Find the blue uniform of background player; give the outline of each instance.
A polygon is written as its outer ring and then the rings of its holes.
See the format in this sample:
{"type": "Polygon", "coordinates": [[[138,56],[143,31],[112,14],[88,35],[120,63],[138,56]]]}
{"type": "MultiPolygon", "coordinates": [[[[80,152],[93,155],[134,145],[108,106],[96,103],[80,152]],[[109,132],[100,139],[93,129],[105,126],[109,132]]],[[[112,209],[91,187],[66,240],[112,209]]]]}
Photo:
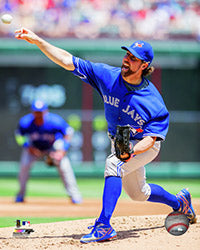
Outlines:
{"type": "Polygon", "coordinates": [[[105,183],[103,197],[103,205],[101,213],[99,217],[96,221],[91,232],[81,238],[81,242],[86,243],[90,242],[107,240],[116,237],[117,234],[110,224],[110,220],[121,192],[122,185],[126,192],[133,200],[157,202],[166,204],[176,211],[180,211],[186,214],[192,224],[197,220],[192,206],[190,193],[187,189],[183,189],[176,195],[171,194],[158,185],[146,183],[145,170],[144,166],[153,160],[159,153],[161,141],[164,140],[167,133],[169,121],[169,115],[162,98],[151,82],[144,77],[152,72],[153,68],[150,65],[154,57],[153,50],[150,44],[144,41],[136,41],[129,47],[123,46],[122,49],[126,50],[126,54],[123,59],[121,69],[117,67],[112,67],[105,64],[98,63],[94,63],[74,57],[68,52],[58,48],[50,44],[28,29],[22,28],[16,31],[16,38],[25,40],[38,46],[43,53],[60,66],[70,71],[95,88],[99,93],[104,101],[105,113],[106,119],[108,123],[108,130],[112,145],[111,149],[112,153],[107,157],[105,169],[105,183]],[[116,156],[113,145],[117,125],[131,125],[133,129],[131,136],[131,140],[134,147],[134,153],[127,163],[125,163],[119,160],[116,156]]]}
{"type": "Polygon", "coordinates": [[[47,105],[40,100],[33,101],[33,103],[31,108],[32,112],[22,117],[19,122],[18,127],[15,134],[17,143],[23,147],[20,164],[19,181],[20,185],[20,189],[18,195],[17,193],[16,202],[23,202],[24,200],[26,189],[26,185],[29,177],[29,173],[33,163],[37,160],[45,160],[47,164],[57,167],[65,187],[67,193],[70,197],[73,203],[82,203],[82,198],[78,188],[74,174],[69,160],[66,153],[70,146],[70,141],[73,135],[73,128],[71,128],[63,118],[56,114],[48,112],[47,105]]]}

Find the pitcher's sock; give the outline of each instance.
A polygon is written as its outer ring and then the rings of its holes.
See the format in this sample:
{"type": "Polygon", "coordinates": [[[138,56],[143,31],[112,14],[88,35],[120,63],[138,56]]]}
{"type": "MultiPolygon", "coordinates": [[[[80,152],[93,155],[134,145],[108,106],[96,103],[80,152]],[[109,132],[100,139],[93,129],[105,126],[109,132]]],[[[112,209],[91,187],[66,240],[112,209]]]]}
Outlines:
{"type": "Polygon", "coordinates": [[[149,185],[151,189],[151,194],[147,201],[162,203],[167,205],[171,207],[175,210],[178,210],[180,206],[180,205],[175,195],[171,194],[165,190],[160,186],[156,184],[149,184],[149,185]]]}
{"type": "Polygon", "coordinates": [[[104,224],[110,225],[110,219],[114,210],[119,197],[120,197],[122,188],[122,182],[121,177],[111,176],[105,178],[104,192],[103,195],[103,207],[99,218],[98,221],[104,224]]]}

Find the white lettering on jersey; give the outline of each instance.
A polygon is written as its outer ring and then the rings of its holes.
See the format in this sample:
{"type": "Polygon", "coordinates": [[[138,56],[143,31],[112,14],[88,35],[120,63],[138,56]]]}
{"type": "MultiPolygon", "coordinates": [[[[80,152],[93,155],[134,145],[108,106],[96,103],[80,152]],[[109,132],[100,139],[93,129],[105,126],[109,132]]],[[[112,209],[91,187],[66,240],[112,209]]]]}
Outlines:
{"type": "Polygon", "coordinates": [[[142,118],[136,113],[136,115],[134,121],[136,121],[142,118]]]}
{"type": "Polygon", "coordinates": [[[43,133],[45,134],[40,134],[37,132],[33,132],[35,133],[30,134],[30,141],[42,140],[49,141],[51,143],[55,140],[55,136],[53,134],[49,134],[43,133]]]}
{"type": "Polygon", "coordinates": [[[103,95],[104,103],[108,104],[115,107],[119,107],[119,101],[121,101],[117,98],[110,96],[103,95]]]}
{"type": "MultiPolygon", "coordinates": [[[[145,122],[142,118],[134,109],[129,109],[132,107],[129,105],[127,105],[126,109],[122,109],[122,112],[126,113],[128,115],[140,126],[142,126],[145,122]]],[[[120,99],[117,98],[112,96],[103,95],[104,103],[106,103],[107,104],[118,108],[119,106],[120,99]]]]}
{"type": "Polygon", "coordinates": [[[138,125],[142,126],[145,122],[138,113],[136,113],[134,109],[130,110],[128,109],[130,109],[130,105],[127,105],[126,109],[122,109],[122,112],[126,113],[126,114],[131,116],[132,120],[133,118],[135,122],[136,121],[138,125]]]}

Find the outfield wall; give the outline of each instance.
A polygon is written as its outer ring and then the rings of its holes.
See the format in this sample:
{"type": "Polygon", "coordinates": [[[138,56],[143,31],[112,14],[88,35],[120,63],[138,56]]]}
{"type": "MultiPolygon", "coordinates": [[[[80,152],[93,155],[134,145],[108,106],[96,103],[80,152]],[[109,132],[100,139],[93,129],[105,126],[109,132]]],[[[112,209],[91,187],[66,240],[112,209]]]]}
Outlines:
{"type": "MultiPolygon", "coordinates": [[[[146,165],[146,170],[147,178],[200,178],[200,162],[154,162],[146,165]]],[[[86,162],[78,164],[72,164],[76,177],[103,177],[104,171],[104,163],[95,164],[92,162],[86,162]]],[[[31,177],[58,177],[58,172],[56,167],[47,167],[45,163],[41,162],[36,162],[33,166],[31,173],[31,177]]],[[[19,169],[19,162],[0,162],[0,178],[5,177],[17,177],[19,169]]]]}

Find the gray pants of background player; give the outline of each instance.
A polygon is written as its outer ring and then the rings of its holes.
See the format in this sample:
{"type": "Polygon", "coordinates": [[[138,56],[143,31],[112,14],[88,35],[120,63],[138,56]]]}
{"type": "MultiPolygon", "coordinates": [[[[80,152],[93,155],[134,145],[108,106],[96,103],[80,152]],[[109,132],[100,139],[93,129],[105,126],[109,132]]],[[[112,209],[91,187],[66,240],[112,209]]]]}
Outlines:
{"type": "MultiPolygon", "coordinates": [[[[114,143],[112,139],[111,142],[111,150],[112,154],[107,158],[106,163],[104,177],[111,176],[118,176],[122,177],[122,181],[123,187],[125,191],[131,199],[138,201],[146,201],[149,197],[151,193],[151,191],[150,187],[146,182],[146,175],[145,168],[144,166],[152,161],[158,154],[160,150],[160,142],[155,142],[154,146],[147,151],[138,155],[137,155],[131,159],[128,163],[123,163],[115,156],[114,151],[114,143]]],[[[135,145],[135,144],[139,141],[135,140],[131,142],[135,145]]]]}
{"type": "MultiPolygon", "coordinates": [[[[69,160],[67,156],[65,156],[61,161],[59,166],[57,166],[58,171],[64,184],[67,193],[71,198],[73,200],[82,200],[81,195],[78,189],[75,176],[69,160]]],[[[29,153],[28,149],[23,149],[20,162],[20,170],[19,175],[20,189],[19,193],[21,196],[25,196],[26,189],[26,185],[29,177],[29,173],[33,163],[38,159],[37,157],[29,153]]]]}

